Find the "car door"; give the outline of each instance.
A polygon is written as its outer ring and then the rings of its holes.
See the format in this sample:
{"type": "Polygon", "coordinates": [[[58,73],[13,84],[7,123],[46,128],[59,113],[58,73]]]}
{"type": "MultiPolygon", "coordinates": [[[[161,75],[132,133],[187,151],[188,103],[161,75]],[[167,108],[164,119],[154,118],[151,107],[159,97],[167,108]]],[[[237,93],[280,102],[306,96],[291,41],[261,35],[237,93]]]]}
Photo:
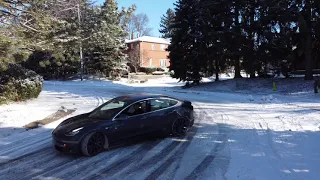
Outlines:
{"type": "Polygon", "coordinates": [[[164,98],[159,98],[155,99],[150,99],[150,109],[152,116],[152,120],[155,128],[156,126],[157,130],[166,130],[166,128],[168,128],[175,118],[176,117],[174,105],[170,101],[170,99],[164,98]]]}
{"type": "Polygon", "coordinates": [[[148,111],[147,108],[147,101],[145,100],[133,104],[120,113],[115,119],[114,128],[115,129],[114,133],[117,137],[117,139],[123,139],[131,137],[140,135],[144,133],[145,133],[146,129],[147,115],[146,115],[148,111]]]}

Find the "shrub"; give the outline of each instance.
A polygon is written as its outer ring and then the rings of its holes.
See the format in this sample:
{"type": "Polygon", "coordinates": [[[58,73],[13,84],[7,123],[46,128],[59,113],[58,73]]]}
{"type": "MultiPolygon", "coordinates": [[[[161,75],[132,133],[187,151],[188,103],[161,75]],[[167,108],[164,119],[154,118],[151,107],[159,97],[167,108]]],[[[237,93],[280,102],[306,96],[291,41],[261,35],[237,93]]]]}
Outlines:
{"type": "Polygon", "coordinates": [[[8,64],[6,70],[2,71],[0,71],[0,103],[5,103],[8,101],[21,101],[33,98],[37,98],[40,93],[42,90],[43,78],[37,74],[33,71],[24,68],[19,65],[13,64],[8,64]]]}
{"type": "Polygon", "coordinates": [[[1,96],[0,97],[0,106],[2,104],[6,104],[7,103],[7,99],[5,97],[1,96]]]}
{"type": "Polygon", "coordinates": [[[140,67],[139,70],[139,72],[143,72],[147,74],[151,74],[156,71],[157,71],[157,68],[150,68],[144,67],[140,67]]]}
{"type": "Polygon", "coordinates": [[[157,71],[165,72],[165,70],[161,68],[156,68],[156,72],[157,71]]]}

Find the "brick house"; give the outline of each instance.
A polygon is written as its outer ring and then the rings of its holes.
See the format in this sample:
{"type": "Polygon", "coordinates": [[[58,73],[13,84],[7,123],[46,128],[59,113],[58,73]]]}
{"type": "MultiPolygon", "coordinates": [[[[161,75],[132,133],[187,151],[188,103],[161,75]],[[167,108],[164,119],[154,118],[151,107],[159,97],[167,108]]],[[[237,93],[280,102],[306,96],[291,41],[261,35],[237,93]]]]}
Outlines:
{"type": "Polygon", "coordinates": [[[170,64],[168,57],[169,53],[166,49],[170,43],[170,42],[165,39],[147,36],[144,36],[130,40],[126,40],[126,45],[127,43],[128,48],[124,53],[128,55],[129,57],[129,62],[135,66],[145,67],[156,68],[167,68],[170,64]]]}

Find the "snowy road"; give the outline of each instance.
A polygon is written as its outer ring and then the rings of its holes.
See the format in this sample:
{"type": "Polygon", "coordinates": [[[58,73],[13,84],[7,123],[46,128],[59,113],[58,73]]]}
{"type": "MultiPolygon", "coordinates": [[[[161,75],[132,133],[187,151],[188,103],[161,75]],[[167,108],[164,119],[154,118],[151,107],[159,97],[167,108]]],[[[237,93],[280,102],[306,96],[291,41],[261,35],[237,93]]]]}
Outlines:
{"type": "Polygon", "coordinates": [[[315,180],[320,179],[319,165],[320,161],[320,116],[318,99],[314,100],[302,101],[298,98],[279,97],[275,100],[266,102],[265,97],[254,97],[254,101],[246,95],[231,93],[203,93],[179,91],[156,87],[130,87],[108,83],[93,83],[89,85],[85,83],[58,83],[46,83],[45,90],[37,101],[45,101],[34,107],[39,109],[48,99],[59,95],[60,99],[64,99],[54,106],[64,105],[68,108],[77,108],[76,114],[86,112],[110,98],[127,93],[138,92],[157,92],[193,101],[195,107],[196,115],[196,124],[184,139],[167,138],[160,140],[149,140],[113,149],[91,158],[71,156],[55,152],[51,145],[51,130],[56,126],[58,122],[50,124],[42,128],[29,131],[19,131],[8,136],[0,139],[0,179],[130,179],[244,179],[302,179],[315,180]]]}

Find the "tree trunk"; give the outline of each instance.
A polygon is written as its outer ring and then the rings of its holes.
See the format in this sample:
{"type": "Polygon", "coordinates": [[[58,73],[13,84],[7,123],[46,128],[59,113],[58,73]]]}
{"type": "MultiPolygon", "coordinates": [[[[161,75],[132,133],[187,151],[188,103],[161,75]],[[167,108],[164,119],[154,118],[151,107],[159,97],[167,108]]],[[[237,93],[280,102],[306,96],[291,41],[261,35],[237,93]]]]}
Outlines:
{"type": "Polygon", "coordinates": [[[251,53],[252,54],[246,55],[248,56],[249,64],[249,70],[250,78],[255,78],[254,63],[254,54],[253,56],[254,50],[254,33],[252,32],[250,32],[249,35],[250,42],[249,45],[251,53]]]}
{"type": "Polygon", "coordinates": [[[215,73],[216,77],[215,81],[219,81],[219,70],[220,72],[219,65],[219,60],[216,60],[215,63],[215,70],[216,68],[215,73]]]}
{"type": "MultiPolygon", "coordinates": [[[[250,56],[250,78],[255,78],[254,61],[255,61],[254,56],[254,54],[253,54],[255,50],[254,49],[254,41],[255,43],[254,37],[255,33],[255,29],[250,29],[251,33],[250,31],[250,39],[251,43],[250,41],[251,48],[250,50],[252,51],[252,55],[248,55],[250,56]]],[[[254,20],[256,11],[255,13],[255,8],[252,4],[252,6],[250,10],[250,26],[253,26],[250,28],[253,28],[254,20]]]]}
{"type": "Polygon", "coordinates": [[[235,60],[235,74],[234,78],[242,78],[240,71],[241,71],[240,68],[240,63],[239,56],[237,56],[235,60]]]}
{"type": "Polygon", "coordinates": [[[312,66],[312,24],[311,19],[312,9],[310,0],[306,0],[306,5],[305,5],[307,17],[305,19],[307,28],[306,31],[306,35],[305,58],[305,63],[306,61],[305,68],[305,80],[311,80],[313,79],[312,66]]]}
{"type": "Polygon", "coordinates": [[[312,37],[311,33],[309,33],[306,38],[306,43],[305,60],[306,64],[305,69],[305,80],[311,80],[313,79],[312,66],[312,37]]]}
{"type": "Polygon", "coordinates": [[[264,63],[264,77],[265,79],[268,78],[268,72],[267,65],[267,61],[265,58],[264,63]]]}
{"type": "MultiPolygon", "coordinates": [[[[235,1],[235,25],[236,35],[240,35],[241,33],[241,31],[239,25],[239,3],[236,3],[235,1]]],[[[234,78],[242,78],[241,74],[240,73],[240,59],[239,55],[236,55],[235,60],[235,65],[234,63],[235,70],[235,74],[234,78]]],[[[239,53],[240,55],[240,51],[239,46],[240,42],[239,38],[236,37],[236,53],[239,53]]]]}
{"type": "Polygon", "coordinates": [[[314,93],[319,93],[320,82],[320,78],[319,78],[315,80],[314,85],[314,93]]]}

